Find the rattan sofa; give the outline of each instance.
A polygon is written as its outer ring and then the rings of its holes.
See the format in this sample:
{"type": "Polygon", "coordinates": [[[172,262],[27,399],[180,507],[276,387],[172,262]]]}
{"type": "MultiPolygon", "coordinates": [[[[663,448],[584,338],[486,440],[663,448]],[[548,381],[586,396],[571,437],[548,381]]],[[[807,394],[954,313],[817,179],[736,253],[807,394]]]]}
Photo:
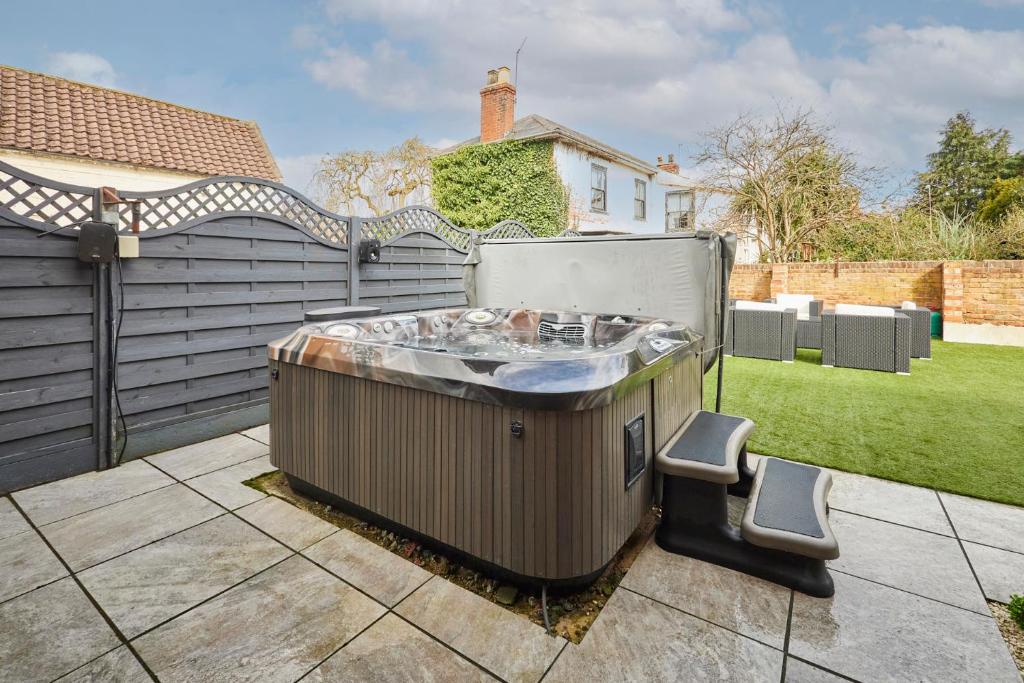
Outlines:
{"type": "Polygon", "coordinates": [[[796,347],[801,348],[821,349],[821,315],[824,309],[824,302],[815,298],[811,295],[795,294],[781,294],[776,297],[766,300],[771,303],[779,303],[787,307],[797,308],[797,320],[796,347]]]}
{"type": "Polygon", "coordinates": [[[795,359],[796,344],[797,310],[791,308],[787,309],[781,305],[761,302],[735,301],[730,306],[724,349],[724,354],[729,355],[791,362],[795,359]]]}
{"type": "Polygon", "coordinates": [[[824,312],[822,316],[822,365],[893,372],[909,375],[911,351],[911,318],[904,313],[888,307],[838,304],[835,311],[824,312]]]}

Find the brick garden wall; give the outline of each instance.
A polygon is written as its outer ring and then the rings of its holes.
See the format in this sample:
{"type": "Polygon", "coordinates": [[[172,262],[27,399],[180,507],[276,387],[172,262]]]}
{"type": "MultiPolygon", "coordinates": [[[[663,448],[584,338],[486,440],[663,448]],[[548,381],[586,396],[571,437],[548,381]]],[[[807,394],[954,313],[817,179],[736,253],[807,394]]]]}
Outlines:
{"type": "Polygon", "coordinates": [[[771,297],[772,266],[768,264],[736,264],[730,277],[730,298],[758,301],[771,297]]]}
{"type": "Polygon", "coordinates": [[[896,304],[909,300],[934,310],[941,310],[947,322],[1024,327],[1024,261],[968,261],[958,262],[922,261],[892,261],[885,262],[757,264],[742,264],[735,267],[730,286],[730,297],[739,299],[762,300],[780,293],[810,293],[823,300],[829,309],[837,303],[896,304]]]}
{"type": "Polygon", "coordinates": [[[962,273],[963,322],[970,324],[988,323],[997,325],[1024,326],[1024,261],[982,261],[980,262],[962,262],[962,273]]]}

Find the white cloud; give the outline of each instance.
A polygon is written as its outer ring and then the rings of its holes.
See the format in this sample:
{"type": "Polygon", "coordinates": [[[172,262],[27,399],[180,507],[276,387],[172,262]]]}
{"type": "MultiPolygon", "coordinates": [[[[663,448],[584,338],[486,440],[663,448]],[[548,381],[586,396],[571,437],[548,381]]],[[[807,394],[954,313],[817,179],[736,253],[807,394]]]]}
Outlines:
{"type": "Polygon", "coordinates": [[[116,83],[116,75],[113,67],[109,61],[98,55],[84,52],[55,52],[48,56],[46,64],[47,72],[75,80],[112,88],[116,83]]]}
{"type": "MultiPolygon", "coordinates": [[[[327,18],[343,28],[353,22],[373,24],[382,37],[367,49],[343,43],[324,48],[306,65],[313,78],[329,87],[348,91],[375,106],[404,110],[460,112],[462,120],[478,107],[478,92],[487,69],[513,62],[515,49],[527,38],[520,62],[518,115],[536,112],[615,142],[608,130],[633,139],[646,137],[692,144],[703,130],[726,122],[742,112],[770,111],[780,104],[813,108],[835,127],[838,137],[867,161],[903,172],[921,165],[944,121],[957,111],[969,108],[983,125],[1007,126],[1024,139],[1024,31],[974,30],[958,26],[878,26],[859,35],[843,33],[836,38],[853,57],[818,58],[801,52],[779,28],[785,23],[765,4],[753,2],[740,11],[722,0],[637,0],[634,4],[595,0],[568,3],[510,0],[500,3],[465,0],[326,0],[327,18]]],[[[449,134],[460,140],[476,131],[455,128],[449,134]]]]}
{"type": "Polygon", "coordinates": [[[306,195],[311,194],[313,177],[323,154],[305,154],[295,156],[277,157],[276,160],[282,174],[284,184],[306,195]]]}
{"type": "Polygon", "coordinates": [[[453,146],[462,141],[462,139],[458,139],[446,137],[442,137],[426,143],[430,147],[437,149],[445,149],[453,146]]]}

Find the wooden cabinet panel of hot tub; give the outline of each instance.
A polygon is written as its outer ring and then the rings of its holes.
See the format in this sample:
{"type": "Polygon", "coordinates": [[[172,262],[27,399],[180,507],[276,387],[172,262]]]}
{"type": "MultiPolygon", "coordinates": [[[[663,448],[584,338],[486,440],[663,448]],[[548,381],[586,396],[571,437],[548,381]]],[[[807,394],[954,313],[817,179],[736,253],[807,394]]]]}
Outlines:
{"type": "Polygon", "coordinates": [[[699,356],[690,357],[604,406],[574,412],[542,411],[503,407],[271,360],[277,378],[271,381],[271,460],[281,471],[390,522],[521,577],[562,583],[586,578],[601,570],[630,536],[652,504],[654,480],[653,454],[700,404],[701,377],[699,356]],[[627,489],[625,485],[625,424],[644,414],[646,471],[627,489]],[[520,435],[513,434],[513,422],[523,425],[520,435]]]}

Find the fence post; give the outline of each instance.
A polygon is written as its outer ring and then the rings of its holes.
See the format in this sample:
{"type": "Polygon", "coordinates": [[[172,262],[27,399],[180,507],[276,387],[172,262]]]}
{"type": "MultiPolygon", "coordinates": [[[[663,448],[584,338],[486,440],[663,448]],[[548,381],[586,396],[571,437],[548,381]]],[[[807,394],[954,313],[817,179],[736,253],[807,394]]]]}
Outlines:
{"type": "MultiPolygon", "coordinates": [[[[112,361],[111,347],[113,315],[111,296],[111,273],[110,264],[100,263],[92,265],[93,275],[93,426],[96,449],[96,469],[106,469],[112,465],[112,443],[114,431],[111,383],[112,361]]],[[[101,188],[95,188],[93,196],[92,220],[101,222],[103,210],[101,188]]]]}
{"type": "Polygon", "coordinates": [[[348,302],[351,307],[359,304],[359,244],[361,239],[362,227],[362,219],[353,215],[349,220],[348,241],[349,268],[348,279],[348,302]]]}

